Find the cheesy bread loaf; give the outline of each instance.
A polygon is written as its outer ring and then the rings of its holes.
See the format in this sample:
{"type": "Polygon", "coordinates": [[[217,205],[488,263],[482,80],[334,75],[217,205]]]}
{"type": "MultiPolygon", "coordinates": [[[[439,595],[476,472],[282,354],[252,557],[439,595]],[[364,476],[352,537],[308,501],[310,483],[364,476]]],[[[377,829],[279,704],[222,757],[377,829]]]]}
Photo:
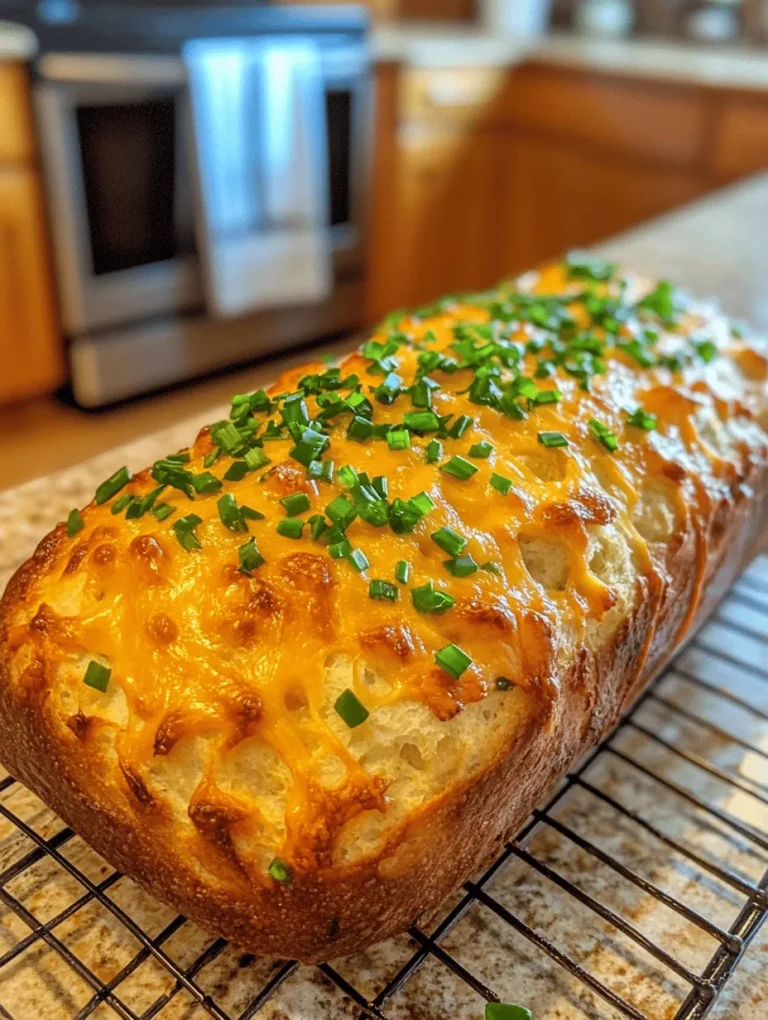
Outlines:
{"type": "Polygon", "coordinates": [[[94,500],[55,529],[11,581],[0,604],[0,760],[116,866],[187,916],[253,952],[317,961],[356,951],[423,917],[498,850],[548,788],[608,729],[724,592],[765,523],[768,456],[768,359],[721,315],[687,301],[669,282],[648,286],[600,260],[575,255],[559,265],[480,294],[448,298],[431,307],[391,316],[362,348],[335,368],[321,362],[285,374],[271,390],[234,396],[230,417],[202,430],[190,448],[169,455],[134,477],[121,467],[97,489],[94,500]]]}

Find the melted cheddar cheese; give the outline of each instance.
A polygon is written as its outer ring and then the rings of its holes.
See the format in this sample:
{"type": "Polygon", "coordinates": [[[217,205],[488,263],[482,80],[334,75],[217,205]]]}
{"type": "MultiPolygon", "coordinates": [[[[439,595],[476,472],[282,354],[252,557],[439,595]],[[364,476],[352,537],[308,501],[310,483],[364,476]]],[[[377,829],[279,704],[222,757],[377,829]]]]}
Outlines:
{"type": "MultiPolygon", "coordinates": [[[[419,702],[446,728],[469,705],[514,686],[546,713],[556,701],[563,660],[597,644],[620,625],[637,593],[613,586],[593,539],[606,529],[626,543],[636,576],[654,575],[653,530],[641,522],[648,499],[661,494],[676,529],[696,531],[699,577],[707,557],[707,527],[714,500],[729,497],[734,457],[747,451],[746,431],[758,429],[748,395],[765,391],[766,360],[732,334],[727,321],[688,309],[669,317],[637,306],[647,288],[555,267],[493,294],[448,301],[433,310],[404,315],[373,337],[382,345],[396,332],[398,350],[382,365],[358,352],[341,364],[341,379],[357,376],[356,386],[336,391],[343,398],[358,392],[369,401],[374,425],[400,425],[413,407],[408,387],[423,373],[432,381],[431,409],[444,421],[439,434],[411,431],[406,449],[391,449],[383,434],[361,440],[348,434],[351,412],[324,420],[329,443],[318,459],[335,464],[335,481],[315,477],[292,454],[296,440],[285,432],[261,447],[270,461],[236,481],[223,478],[236,457],[216,453],[212,429],[203,429],[179,466],[196,476],[209,469],[222,486],[193,498],[171,485],[156,498],[172,508],[167,518],[111,512],[119,496],[143,497],[158,485],[148,469],[132,479],[119,495],[82,511],[82,530],[60,541],[53,565],[27,596],[28,614],[10,634],[16,650],[30,646],[50,664],[46,682],[78,691],[67,725],[78,739],[86,739],[93,718],[110,727],[127,798],[148,808],[162,796],[153,788],[150,765],[193,737],[205,738],[208,755],[186,807],[199,843],[195,852],[226,853],[263,829],[264,821],[246,793],[218,787],[215,759],[254,739],[271,749],[289,775],[279,842],[269,850],[295,870],[331,863],[333,844],[347,823],[362,812],[388,810],[388,777],[365,764],[340,734],[326,688],[329,663],[350,663],[350,688],[371,716],[394,703],[419,702]],[[369,563],[360,571],[346,554],[334,559],[323,536],[293,538],[278,531],[286,496],[306,494],[310,507],[297,516],[306,522],[348,491],[339,474],[344,466],[388,480],[387,504],[426,493],[433,507],[402,533],[355,517],[344,537],[369,563]],[[498,366],[493,385],[516,394],[517,412],[473,401],[471,387],[482,364],[498,366]],[[458,578],[444,564],[450,557],[430,536],[445,526],[467,539],[462,552],[482,568],[458,578]],[[494,319],[496,308],[517,292],[558,298],[513,318],[494,319]],[[245,532],[230,531],[220,517],[219,501],[227,492],[253,511],[245,532]],[[420,612],[411,591],[430,582],[454,601],[444,613],[420,612]],[[479,351],[488,343],[488,324],[502,354],[465,367],[457,336],[479,351]],[[82,688],[82,673],[91,659],[111,670],[107,693],[82,688]],[[439,666],[435,655],[455,643],[472,661],[457,677],[439,666]],[[200,519],[191,530],[200,547],[184,548],[172,526],[189,513],[200,519]],[[331,755],[341,766],[337,785],[318,779],[318,763],[331,755]],[[252,537],[262,562],[242,570],[238,549],[252,537]],[[401,390],[389,404],[373,396],[392,371],[401,390]],[[396,601],[369,598],[372,579],[396,585],[396,601]],[[465,479],[443,468],[456,455],[477,468],[465,479]],[[733,432],[718,446],[718,427],[728,420],[742,423],[744,442],[733,432]],[[438,352],[443,361],[424,373],[423,352],[438,352]],[[407,584],[394,580],[401,560],[410,564],[407,584]],[[425,453],[436,438],[443,448],[436,462],[425,453]],[[469,455],[478,442],[491,445],[488,457],[469,455]],[[465,431],[450,429],[460,414],[472,419],[465,431]],[[644,415],[647,428],[627,423],[632,413],[644,415]],[[558,390],[557,401],[525,395],[558,390]],[[659,351],[685,351],[679,362],[659,351]],[[490,483],[494,474],[506,480],[501,490],[490,483]],[[653,355],[640,358],[634,339],[653,355]]],[[[329,367],[321,363],[281,377],[270,397],[299,390],[302,378],[329,367]]],[[[324,407],[316,392],[304,396],[308,417],[316,422],[324,407]]],[[[281,423],[279,399],[266,417],[281,423]]],[[[259,412],[255,444],[267,424],[259,412]]]]}

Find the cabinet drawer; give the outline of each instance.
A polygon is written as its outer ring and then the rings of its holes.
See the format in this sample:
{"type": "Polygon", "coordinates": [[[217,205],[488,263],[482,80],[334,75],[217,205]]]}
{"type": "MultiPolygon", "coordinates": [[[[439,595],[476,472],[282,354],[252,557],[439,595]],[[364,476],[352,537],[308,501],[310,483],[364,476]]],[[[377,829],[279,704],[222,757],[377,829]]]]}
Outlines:
{"type": "Polygon", "coordinates": [[[724,106],[719,123],[714,156],[714,171],[721,179],[732,180],[768,168],[768,101],[733,100],[724,106]]]}
{"type": "Polygon", "coordinates": [[[433,120],[437,118],[466,122],[476,122],[493,119],[498,110],[502,93],[509,77],[509,71],[504,68],[446,68],[442,69],[411,69],[403,71],[401,85],[401,117],[406,120],[433,120]]]}
{"type": "Polygon", "coordinates": [[[29,84],[25,68],[20,64],[0,63],[0,162],[22,161],[31,157],[34,151],[33,132],[30,105],[29,84]]]}
{"type": "Polygon", "coordinates": [[[679,165],[692,164],[701,158],[705,137],[706,103],[702,95],[692,90],[636,80],[615,79],[533,66],[518,69],[504,93],[504,113],[506,119],[518,125],[593,144],[616,152],[643,158],[660,160],[679,165]]]}

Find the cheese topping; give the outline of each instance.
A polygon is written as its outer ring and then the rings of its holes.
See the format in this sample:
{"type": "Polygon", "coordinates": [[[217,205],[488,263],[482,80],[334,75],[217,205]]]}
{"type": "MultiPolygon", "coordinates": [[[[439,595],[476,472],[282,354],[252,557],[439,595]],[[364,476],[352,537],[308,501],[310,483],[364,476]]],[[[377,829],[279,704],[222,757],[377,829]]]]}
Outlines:
{"type": "MultiPolygon", "coordinates": [[[[202,431],[191,448],[130,480],[118,474],[81,514],[71,515],[54,564],[28,595],[29,619],[12,633],[13,644],[43,650],[48,663],[83,663],[74,685],[95,661],[86,704],[68,723],[78,739],[86,739],[89,715],[108,720],[128,797],[151,810],[154,797],[145,769],[187,737],[205,735],[223,753],[254,737],[273,750],[290,773],[282,843],[269,874],[284,881],[304,867],[327,863],[337,833],[359,812],[387,808],[387,780],[363,767],[329,722],[326,676],[329,663],[343,659],[353,664],[351,694],[337,710],[345,724],[360,726],[392,702],[420,701],[445,724],[471,703],[517,686],[546,711],[556,701],[563,653],[573,657],[616,612],[619,595],[598,565],[593,538],[611,528],[628,541],[638,577],[656,570],[641,518],[644,497],[655,488],[665,494],[679,530],[697,532],[699,578],[707,557],[707,518],[715,498],[729,498],[734,466],[712,438],[719,421],[751,418],[742,377],[763,388],[767,362],[733,334],[727,322],[678,307],[679,298],[667,284],[648,292],[620,279],[601,263],[575,260],[489,294],[447,300],[434,309],[398,316],[334,373],[324,363],[286,374],[266,396],[235,398],[232,420],[202,431]],[[318,780],[317,762],[330,754],[342,761],[346,778],[334,789],[318,780]],[[98,705],[120,691],[122,709],[113,718],[98,705]],[[52,591],[72,592],[72,614],[57,608],[67,602],[52,591]],[[734,387],[720,365],[739,376],[734,387]]],[[[210,763],[187,808],[202,842],[231,855],[231,838],[260,828],[252,803],[219,789],[210,763]]]]}

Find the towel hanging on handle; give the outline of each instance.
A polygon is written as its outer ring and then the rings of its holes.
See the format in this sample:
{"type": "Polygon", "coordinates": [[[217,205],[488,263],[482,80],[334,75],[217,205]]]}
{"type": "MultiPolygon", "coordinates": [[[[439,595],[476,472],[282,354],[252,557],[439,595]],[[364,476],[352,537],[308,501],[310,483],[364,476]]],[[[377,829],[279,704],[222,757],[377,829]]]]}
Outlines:
{"type": "Polygon", "coordinates": [[[255,310],[316,302],[325,299],[332,289],[332,262],[327,193],[328,169],[323,75],[319,51],[312,42],[301,40],[232,40],[192,40],[184,49],[190,93],[199,196],[197,232],[208,308],[217,317],[231,317],[255,310]]]}

